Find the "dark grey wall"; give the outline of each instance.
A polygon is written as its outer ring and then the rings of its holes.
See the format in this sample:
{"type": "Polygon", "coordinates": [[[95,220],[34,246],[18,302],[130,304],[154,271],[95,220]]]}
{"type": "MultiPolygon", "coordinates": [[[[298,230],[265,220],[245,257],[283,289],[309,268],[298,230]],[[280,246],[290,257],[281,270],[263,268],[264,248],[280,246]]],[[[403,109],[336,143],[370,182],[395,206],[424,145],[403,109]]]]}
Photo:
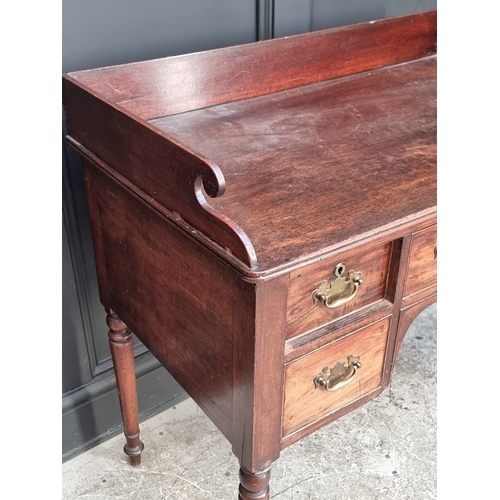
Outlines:
{"type": "MultiPolygon", "coordinates": [[[[63,72],[136,61],[250,42],[257,40],[435,8],[436,0],[182,0],[62,0],[62,51],[63,72]]],[[[62,364],[63,396],[63,459],[68,459],[121,431],[121,418],[107,342],[105,314],[99,302],[88,216],[83,185],[80,158],[63,144],[63,360],[62,364]]],[[[141,420],[187,397],[181,388],[144,347],[136,342],[136,367],[141,420]]]]}
{"type": "Polygon", "coordinates": [[[274,31],[274,37],[286,36],[299,33],[339,26],[411,13],[421,11],[436,9],[436,0],[275,0],[274,31]]]}

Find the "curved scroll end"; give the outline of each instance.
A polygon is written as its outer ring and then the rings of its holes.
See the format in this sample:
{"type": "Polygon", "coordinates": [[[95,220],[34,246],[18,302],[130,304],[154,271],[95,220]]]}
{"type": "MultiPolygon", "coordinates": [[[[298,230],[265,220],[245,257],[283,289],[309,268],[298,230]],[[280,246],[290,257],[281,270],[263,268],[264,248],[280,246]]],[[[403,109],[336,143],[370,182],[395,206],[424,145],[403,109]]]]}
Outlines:
{"type": "Polygon", "coordinates": [[[206,194],[213,198],[224,195],[225,189],[225,181],[221,170],[216,164],[210,161],[209,164],[212,169],[214,176],[205,176],[199,175],[195,180],[194,190],[196,198],[199,204],[210,218],[209,231],[207,235],[222,246],[229,253],[233,255],[251,269],[258,268],[258,262],[255,250],[249,238],[240,226],[239,226],[232,220],[212,207],[207,201],[206,194]]]}
{"type": "Polygon", "coordinates": [[[252,243],[244,231],[227,217],[223,216],[222,215],[222,219],[228,221],[228,225],[231,224],[235,232],[238,236],[243,245],[247,259],[243,261],[248,265],[250,269],[256,269],[258,266],[258,262],[256,253],[252,243]]]}
{"type": "Polygon", "coordinates": [[[255,268],[257,263],[252,245],[233,222],[227,220],[209,208],[205,196],[218,197],[225,193],[225,180],[220,168],[212,161],[202,156],[150,123],[140,119],[125,109],[108,101],[72,79],[64,79],[65,107],[71,132],[71,142],[79,152],[148,202],[165,208],[177,222],[191,227],[186,229],[194,234],[198,231],[207,239],[213,239],[223,248],[229,249],[225,254],[232,254],[243,263],[251,268],[255,268]]]}
{"type": "Polygon", "coordinates": [[[224,195],[226,187],[224,175],[219,167],[215,162],[206,159],[203,163],[207,167],[204,172],[201,172],[197,177],[195,181],[195,190],[198,199],[198,193],[200,188],[199,184],[201,180],[205,192],[211,197],[214,198],[224,195]]]}

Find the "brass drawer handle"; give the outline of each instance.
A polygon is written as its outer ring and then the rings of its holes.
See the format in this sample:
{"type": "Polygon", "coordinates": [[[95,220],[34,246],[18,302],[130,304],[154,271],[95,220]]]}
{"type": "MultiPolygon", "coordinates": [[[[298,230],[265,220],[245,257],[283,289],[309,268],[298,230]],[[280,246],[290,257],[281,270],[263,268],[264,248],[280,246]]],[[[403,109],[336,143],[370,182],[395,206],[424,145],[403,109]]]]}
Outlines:
{"type": "Polygon", "coordinates": [[[329,284],[328,280],[325,281],[312,293],[313,303],[322,302],[328,308],[337,308],[353,300],[357,293],[358,289],[363,283],[361,276],[361,272],[349,271],[347,280],[341,276],[346,268],[345,264],[340,263],[335,266],[333,273],[337,278],[329,284]]]}
{"type": "Polygon", "coordinates": [[[361,368],[360,356],[349,355],[347,358],[348,364],[340,362],[336,363],[330,370],[327,366],[323,368],[322,372],[315,377],[313,381],[316,388],[323,387],[328,391],[335,391],[349,384],[355,377],[357,369],[361,368]]]}

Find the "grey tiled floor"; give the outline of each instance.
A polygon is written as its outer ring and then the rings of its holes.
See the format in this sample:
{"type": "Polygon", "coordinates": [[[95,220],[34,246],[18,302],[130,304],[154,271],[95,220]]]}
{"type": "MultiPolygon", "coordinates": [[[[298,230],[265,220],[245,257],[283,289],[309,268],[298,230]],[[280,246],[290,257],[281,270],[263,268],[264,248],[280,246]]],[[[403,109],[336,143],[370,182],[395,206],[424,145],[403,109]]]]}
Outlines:
{"type": "MultiPolygon", "coordinates": [[[[436,306],[431,306],[416,319],[403,342],[390,387],[378,398],[319,430],[283,451],[280,458],[273,464],[271,476],[271,499],[288,500],[424,500],[437,498],[436,433],[436,306]]],[[[141,435],[146,447],[141,465],[135,469],[128,465],[122,452],[123,436],[114,438],[64,464],[62,470],[63,500],[237,500],[238,464],[229,444],[211,422],[190,399],[142,423],[141,435]]]]}

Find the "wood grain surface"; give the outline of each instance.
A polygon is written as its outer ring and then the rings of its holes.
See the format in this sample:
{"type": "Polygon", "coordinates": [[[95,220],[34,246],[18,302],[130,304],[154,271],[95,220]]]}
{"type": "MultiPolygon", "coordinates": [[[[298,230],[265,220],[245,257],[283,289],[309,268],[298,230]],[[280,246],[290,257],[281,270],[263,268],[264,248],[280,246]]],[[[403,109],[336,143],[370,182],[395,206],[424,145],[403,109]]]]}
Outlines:
{"type": "Polygon", "coordinates": [[[365,237],[374,231],[433,212],[436,203],[436,59],[428,59],[353,76],[155,120],[155,125],[217,163],[226,177],[225,195],[210,201],[213,207],[237,223],[252,242],[258,261],[257,270],[275,269],[345,242],[365,237]]]}
{"type": "Polygon", "coordinates": [[[436,12],[429,12],[203,53],[64,75],[63,87],[70,142],[83,156],[101,300],[121,321],[110,335],[117,369],[128,412],[124,413],[131,452],[140,452],[132,378],[131,328],[231,442],[240,464],[240,500],[269,498],[269,465],[278,458],[282,448],[378,395],[387,384],[399,345],[413,316],[435,298],[436,120],[436,12]],[[340,262],[361,273],[364,281],[355,299],[336,311],[312,302],[312,291],[332,276],[333,267],[340,262]],[[360,355],[362,366],[351,383],[333,393],[314,386],[313,379],[327,366],[346,361],[349,355],[360,355]]]}
{"type": "Polygon", "coordinates": [[[149,61],[71,73],[72,78],[93,89],[105,98],[146,120],[166,115],[175,114],[318,82],[427,56],[436,52],[436,12],[432,11],[336,28],[244,45],[149,61]]]}
{"type": "Polygon", "coordinates": [[[312,422],[319,419],[325,415],[333,412],[353,401],[376,389],[381,385],[383,365],[390,319],[386,318],[349,335],[329,345],[317,350],[286,365],[285,372],[285,387],[283,417],[283,437],[312,422]],[[337,391],[329,392],[321,387],[315,388],[313,380],[322,370],[326,366],[331,367],[338,362],[346,362],[349,355],[359,356],[363,367],[357,371],[354,381],[337,391]]]}
{"type": "Polygon", "coordinates": [[[236,277],[223,261],[206,254],[201,244],[193,240],[172,222],[98,168],[87,161],[88,174],[92,179],[97,206],[92,212],[98,211],[102,233],[101,247],[103,252],[101,268],[106,277],[102,287],[106,287],[102,295],[110,301],[106,305],[116,311],[137,336],[159,360],[207,414],[230,441],[232,436],[233,382],[233,335],[238,311],[233,304],[246,294],[240,290],[247,285],[236,277]],[[221,290],[227,292],[227,300],[219,300],[221,290]]]}
{"type": "Polygon", "coordinates": [[[139,417],[136,382],[134,351],[132,333],[127,326],[119,318],[114,311],[109,310],[107,316],[107,323],[109,327],[108,337],[115,375],[126,442],[124,450],[127,455],[132,466],[138,466],[141,462],[141,454],[144,447],[140,440],[139,417]]]}
{"type": "Polygon", "coordinates": [[[343,242],[369,237],[374,231],[422,217],[435,210],[436,114],[436,12],[432,11],[201,53],[73,73],[63,76],[63,96],[71,143],[83,153],[89,151],[144,192],[144,198],[160,203],[196,231],[200,231],[241,262],[242,269],[264,272],[296,263],[317,252],[335,248],[343,242]]]}
{"type": "Polygon", "coordinates": [[[326,259],[290,273],[287,313],[287,339],[333,321],[343,316],[384,298],[386,293],[386,289],[392,244],[370,246],[366,245],[360,249],[339,254],[334,257],[326,259]],[[313,304],[312,293],[325,280],[331,283],[334,278],[332,270],[339,263],[344,263],[346,267],[343,277],[348,279],[348,271],[353,270],[362,273],[363,284],[358,288],[355,298],[341,307],[330,309],[320,302],[313,304]]]}
{"type": "Polygon", "coordinates": [[[66,77],[63,80],[64,107],[68,123],[68,142],[84,156],[90,159],[94,156],[106,165],[108,170],[117,178],[133,184],[141,192],[144,200],[159,203],[172,212],[182,213],[182,221],[202,231],[225,248],[229,247],[232,253],[248,267],[255,267],[256,259],[252,245],[241,229],[223,214],[219,214],[209,205],[207,198],[222,196],[225,190],[225,179],[218,166],[212,161],[197,154],[189,148],[180,144],[163,132],[140,120],[124,110],[116,109],[112,104],[101,98],[92,91],[66,77]]]}
{"type": "Polygon", "coordinates": [[[287,282],[285,275],[269,280],[260,282],[251,288],[251,293],[234,298],[237,303],[242,305],[234,311],[239,325],[235,330],[233,352],[233,451],[246,471],[255,473],[271,465],[279,456],[281,448],[281,425],[283,398],[283,354],[285,338],[287,282]]]}
{"type": "Polygon", "coordinates": [[[433,226],[413,234],[412,238],[407,275],[405,283],[405,287],[404,296],[407,297],[436,284],[437,278],[437,226],[433,226]]]}

